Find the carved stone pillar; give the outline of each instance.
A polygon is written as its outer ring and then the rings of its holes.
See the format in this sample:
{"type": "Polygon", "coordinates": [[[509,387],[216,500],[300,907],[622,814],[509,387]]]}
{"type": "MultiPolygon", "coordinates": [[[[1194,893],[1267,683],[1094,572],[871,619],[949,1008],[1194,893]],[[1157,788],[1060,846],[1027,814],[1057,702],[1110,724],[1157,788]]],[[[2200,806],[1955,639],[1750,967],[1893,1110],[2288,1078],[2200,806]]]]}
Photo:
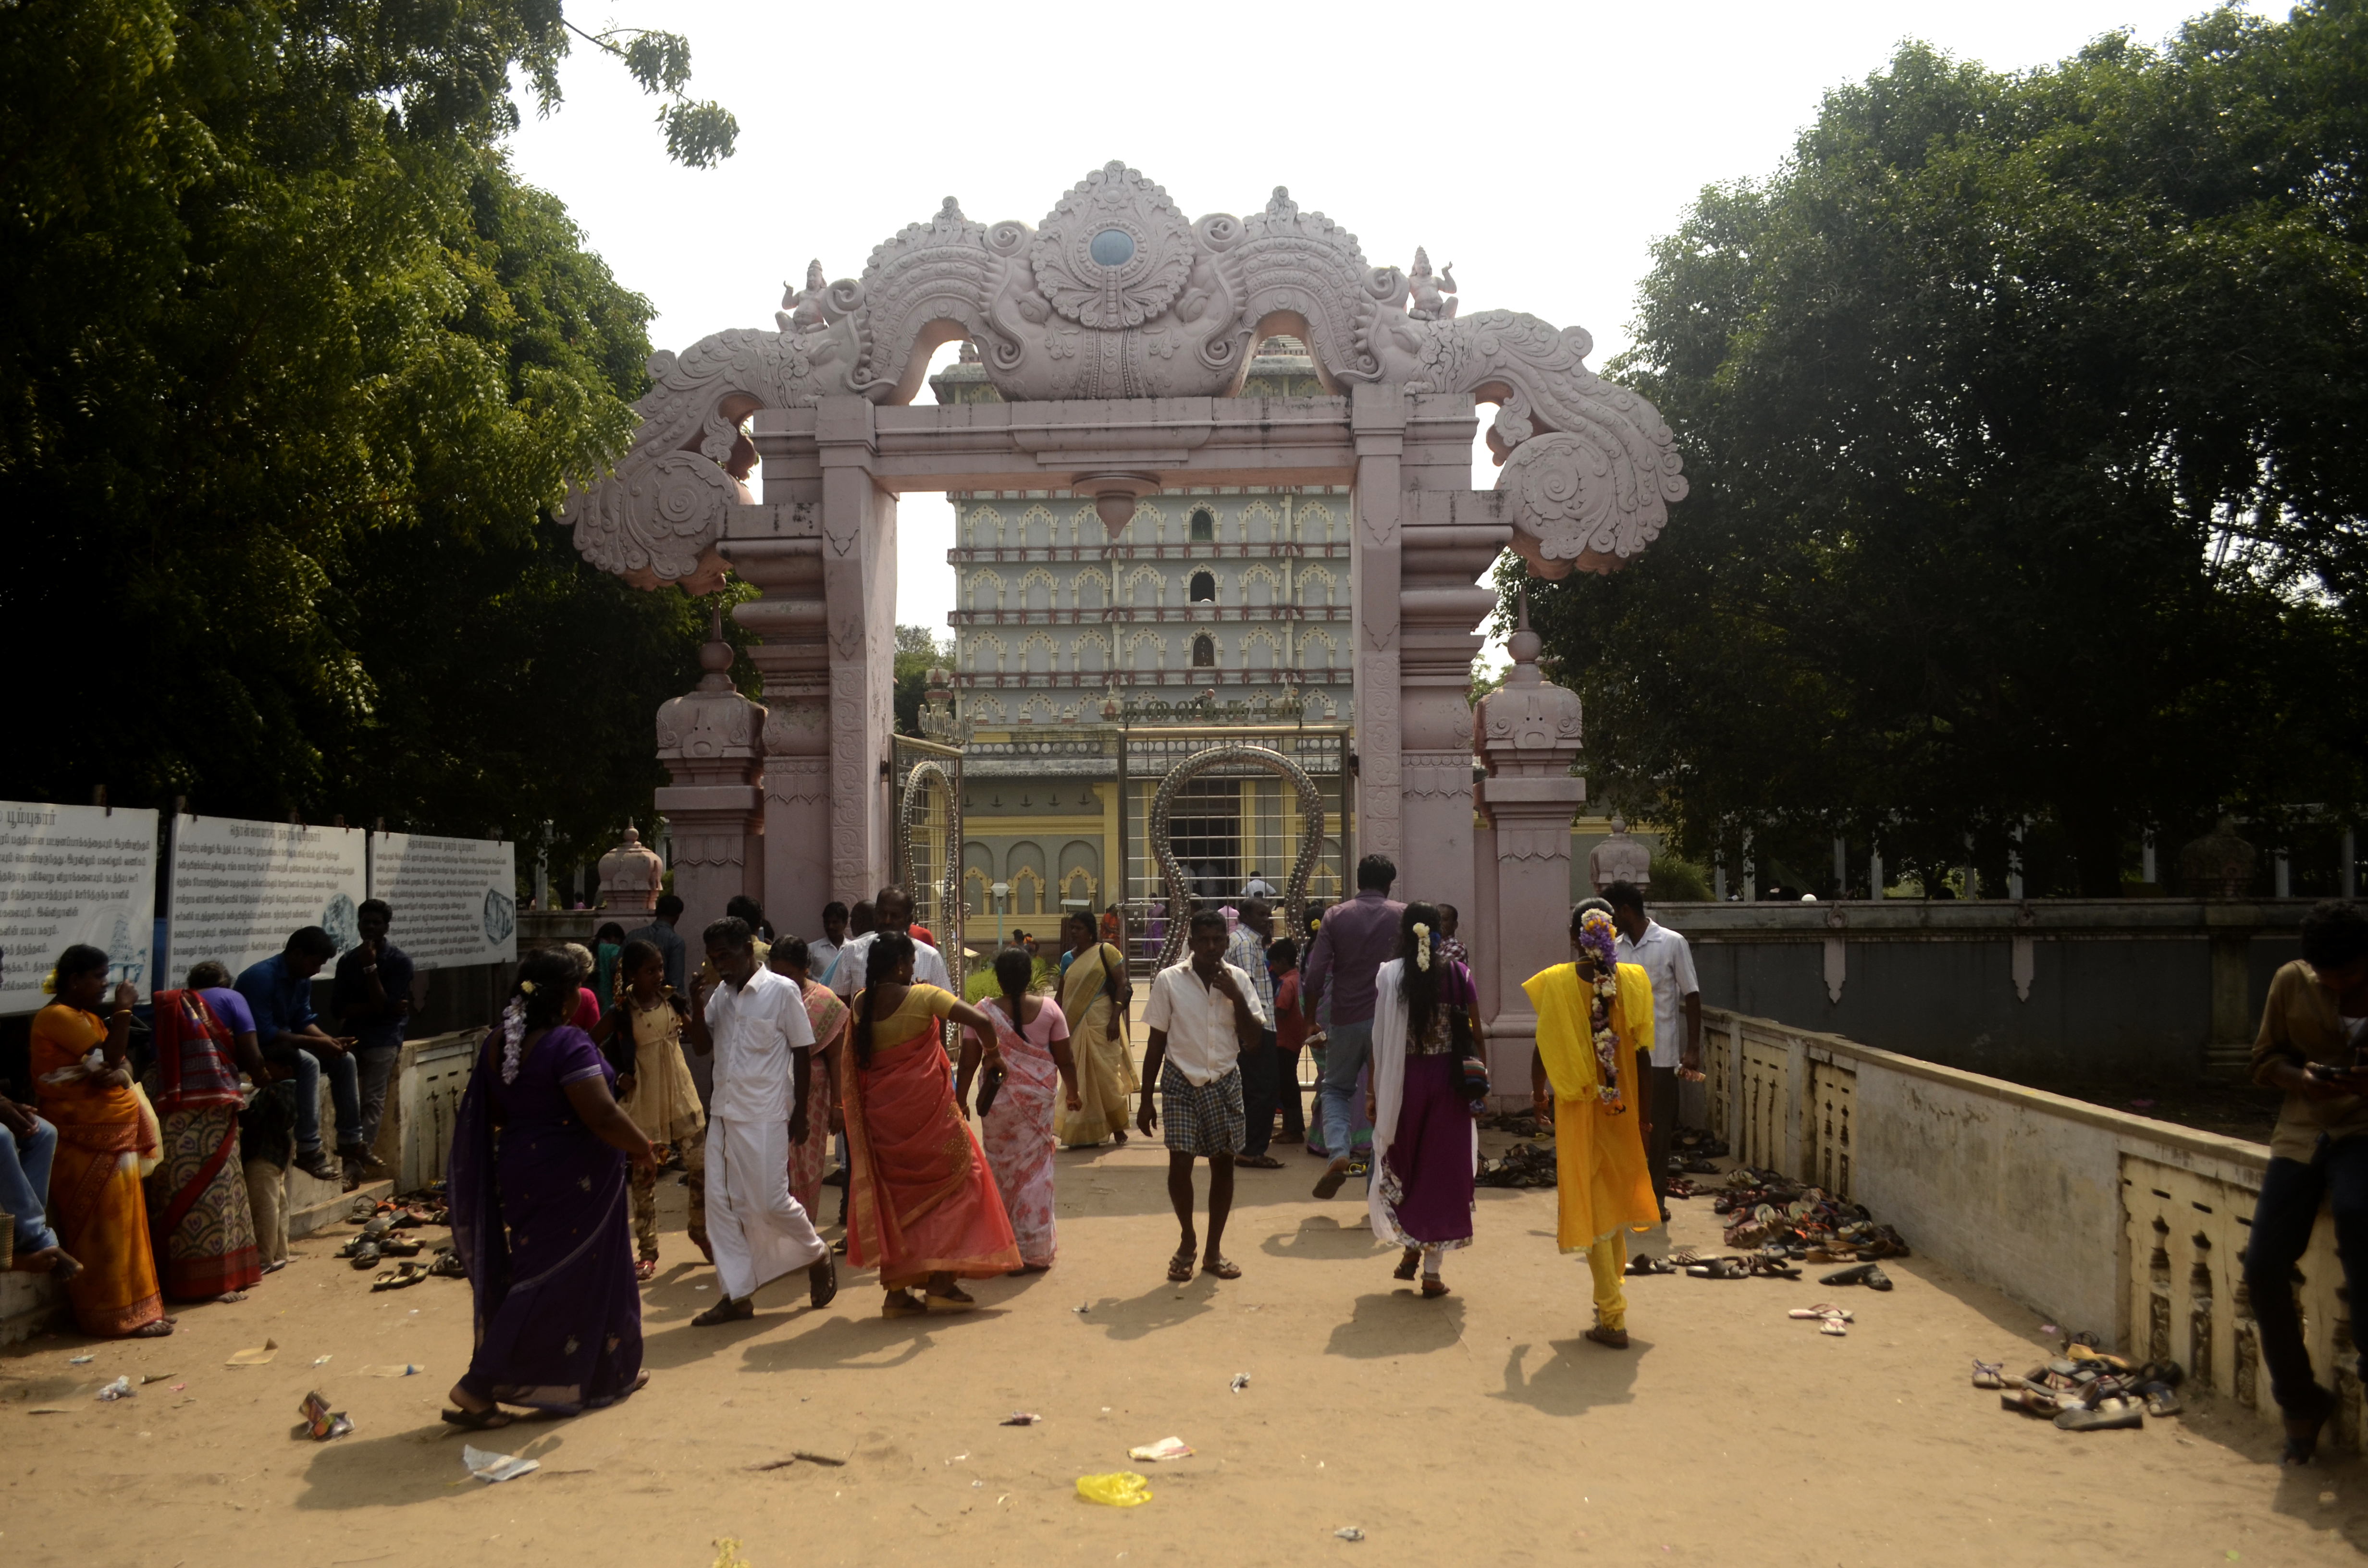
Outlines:
{"type": "Polygon", "coordinates": [[[1526,1097],[1537,1019],[1521,985],[1531,975],[1568,958],[1569,829],[1586,795],[1585,781],[1571,773],[1581,746],[1581,709],[1577,694],[1545,682],[1535,663],[1542,641],[1529,627],[1524,594],[1517,632],[1508,641],[1513,662],[1504,687],[1483,699],[1474,718],[1475,745],[1487,771],[1480,793],[1495,849],[1494,910],[1472,945],[1481,963],[1492,969],[1497,1009],[1484,1019],[1493,1083],[1504,1103],[1526,1097]]]}
{"type": "MultiPolygon", "coordinates": [[[[1463,913],[1474,947],[1488,919],[1476,899],[1470,664],[1483,642],[1475,629],[1497,603],[1495,590],[1474,583],[1511,539],[1511,528],[1495,519],[1501,508],[1495,494],[1459,490],[1407,492],[1400,555],[1402,790],[1405,840],[1400,896],[1452,903],[1463,913]]],[[[1473,421],[1466,402],[1461,425],[1466,469],[1473,421]]]]}
{"type": "Polygon", "coordinates": [[[759,736],[768,710],[734,689],[728,674],[734,652],[722,638],[719,619],[700,654],[704,674],[694,691],[661,705],[656,728],[658,759],[668,767],[673,784],[656,790],[656,808],[670,819],[676,892],[686,903],[681,927],[696,947],[696,934],[706,923],[721,916],[729,899],[751,889],[759,826],[759,736]]]}
{"type": "MultiPolygon", "coordinates": [[[[1399,858],[1405,847],[1401,794],[1400,527],[1403,504],[1401,465],[1407,416],[1407,395],[1396,385],[1358,383],[1352,388],[1351,416],[1355,455],[1352,544],[1355,614],[1353,679],[1358,769],[1356,839],[1359,849],[1399,858]]],[[[1402,873],[1398,896],[1419,895],[1402,873]]]]}
{"type": "MultiPolygon", "coordinates": [[[[893,724],[896,520],[895,498],[873,482],[877,450],[874,404],[860,396],[837,396],[820,400],[814,427],[822,492],[822,566],[828,653],[829,710],[830,896],[853,904],[890,880],[894,841],[888,767],[893,724]]],[[[792,905],[791,918],[818,921],[821,901],[813,902],[810,915],[792,905]]]]}

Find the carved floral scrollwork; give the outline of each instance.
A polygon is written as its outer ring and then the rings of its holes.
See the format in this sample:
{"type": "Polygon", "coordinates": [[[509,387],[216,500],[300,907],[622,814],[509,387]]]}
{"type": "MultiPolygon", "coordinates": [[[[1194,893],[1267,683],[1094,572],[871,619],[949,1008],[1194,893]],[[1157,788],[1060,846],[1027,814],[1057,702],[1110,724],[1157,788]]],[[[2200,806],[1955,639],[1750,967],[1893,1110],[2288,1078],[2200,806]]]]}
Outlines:
{"type": "Polygon", "coordinates": [[[675,451],[642,465],[625,483],[577,498],[595,505],[568,507],[579,550],[596,564],[629,576],[646,573],[659,582],[699,577],[705,569],[704,556],[720,534],[728,508],[746,498],[742,486],[713,461],[697,452],[675,451]]]}
{"type": "Polygon", "coordinates": [[[1092,330],[1138,327],[1166,312],[1182,288],[1194,261],[1193,230],[1158,186],[1117,161],[1084,179],[1060,201],[1037,233],[1029,253],[1038,289],[1055,312],[1092,330]],[[1105,256],[1097,256],[1097,246],[1115,234],[1126,236],[1105,256]]]}

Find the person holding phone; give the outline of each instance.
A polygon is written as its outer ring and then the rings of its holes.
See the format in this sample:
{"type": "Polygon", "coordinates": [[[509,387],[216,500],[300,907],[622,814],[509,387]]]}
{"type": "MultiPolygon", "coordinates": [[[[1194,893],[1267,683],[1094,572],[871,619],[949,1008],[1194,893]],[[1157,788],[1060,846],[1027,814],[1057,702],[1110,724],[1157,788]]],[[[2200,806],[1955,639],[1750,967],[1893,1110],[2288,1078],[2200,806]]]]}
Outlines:
{"type": "Polygon", "coordinates": [[[2351,1300],[2361,1302],[2368,1278],[2368,1071],[2358,1056],[2368,1024],[2368,917],[2350,901],[2323,901],[2305,916],[2301,928],[2302,957],[2283,966],[2272,978],[2251,1058],[2253,1082],[2285,1091],[2243,1262],[2262,1357],[2285,1427],[2283,1463],[2300,1465],[2311,1460],[2320,1431],[2336,1408],[2336,1396],[2316,1381],[2291,1285],[2294,1268],[2308,1246],[2322,1201],[2329,1206],[2351,1300]]]}

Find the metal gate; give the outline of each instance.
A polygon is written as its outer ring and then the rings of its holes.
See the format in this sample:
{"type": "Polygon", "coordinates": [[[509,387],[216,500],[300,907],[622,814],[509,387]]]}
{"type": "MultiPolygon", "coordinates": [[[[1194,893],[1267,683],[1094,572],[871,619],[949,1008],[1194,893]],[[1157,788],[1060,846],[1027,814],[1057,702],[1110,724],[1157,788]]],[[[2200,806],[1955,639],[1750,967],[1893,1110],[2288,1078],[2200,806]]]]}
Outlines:
{"type": "Polygon", "coordinates": [[[961,875],[962,750],[959,747],[903,735],[894,737],[891,774],[894,798],[894,866],[915,900],[915,920],[936,937],[957,994],[962,990],[964,975],[961,875]]]}

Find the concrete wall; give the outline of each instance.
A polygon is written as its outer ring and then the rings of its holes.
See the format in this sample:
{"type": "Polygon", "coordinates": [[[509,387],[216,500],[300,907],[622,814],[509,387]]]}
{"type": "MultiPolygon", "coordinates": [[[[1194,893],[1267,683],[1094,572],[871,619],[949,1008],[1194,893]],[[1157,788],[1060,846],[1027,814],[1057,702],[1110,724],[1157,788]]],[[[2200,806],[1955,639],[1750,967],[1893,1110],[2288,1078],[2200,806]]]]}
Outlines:
{"type": "Polygon", "coordinates": [[[2256,1018],[2275,969],[2299,954],[2297,929],[2305,901],[2221,907],[2187,900],[1961,903],[1661,904],[1654,916],[1691,940],[1705,1004],[1962,1068],[2029,1083],[2123,1078],[2158,1083],[2190,1082],[2202,1074],[2214,1033],[2211,953],[2214,943],[2242,942],[2248,988],[2241,1014],[2256,1018]],[[2014,971],[2017,937],[2030,946],[2028,995],[2019,992],[2014,971]],[[1828,940],[1841,943],[1839,995],[1828,989],[1828,940]]]}
{"type": "MultiPolygon", "coordinates": [[[[1998,1290],[2067,1333],[2086,1330],[2135,1357],[2180,1360],[2195,1381],[2266,1420],[2275,1419],[2246,1300],[2235,1282],[2268,1154],[2266,1145],[2204,1133],[1724,1009],[1705,1009],[1705,1051],[1714,1125],[1747,1163],[1827,1185],[1899,1231],[1917,1254],[1998,1290]]],[[[2353,1337],[2329,1221],[2323,1213],[2296,1281],[2310,1351],[2320,1367],[2349,1355],[2353,1337]]],[[[2340,1439],[2354,1446],[2368,1419],[2356,1378],[2340,1385],[2351,1409],[2336,1426],[2340,1439]]]]}

